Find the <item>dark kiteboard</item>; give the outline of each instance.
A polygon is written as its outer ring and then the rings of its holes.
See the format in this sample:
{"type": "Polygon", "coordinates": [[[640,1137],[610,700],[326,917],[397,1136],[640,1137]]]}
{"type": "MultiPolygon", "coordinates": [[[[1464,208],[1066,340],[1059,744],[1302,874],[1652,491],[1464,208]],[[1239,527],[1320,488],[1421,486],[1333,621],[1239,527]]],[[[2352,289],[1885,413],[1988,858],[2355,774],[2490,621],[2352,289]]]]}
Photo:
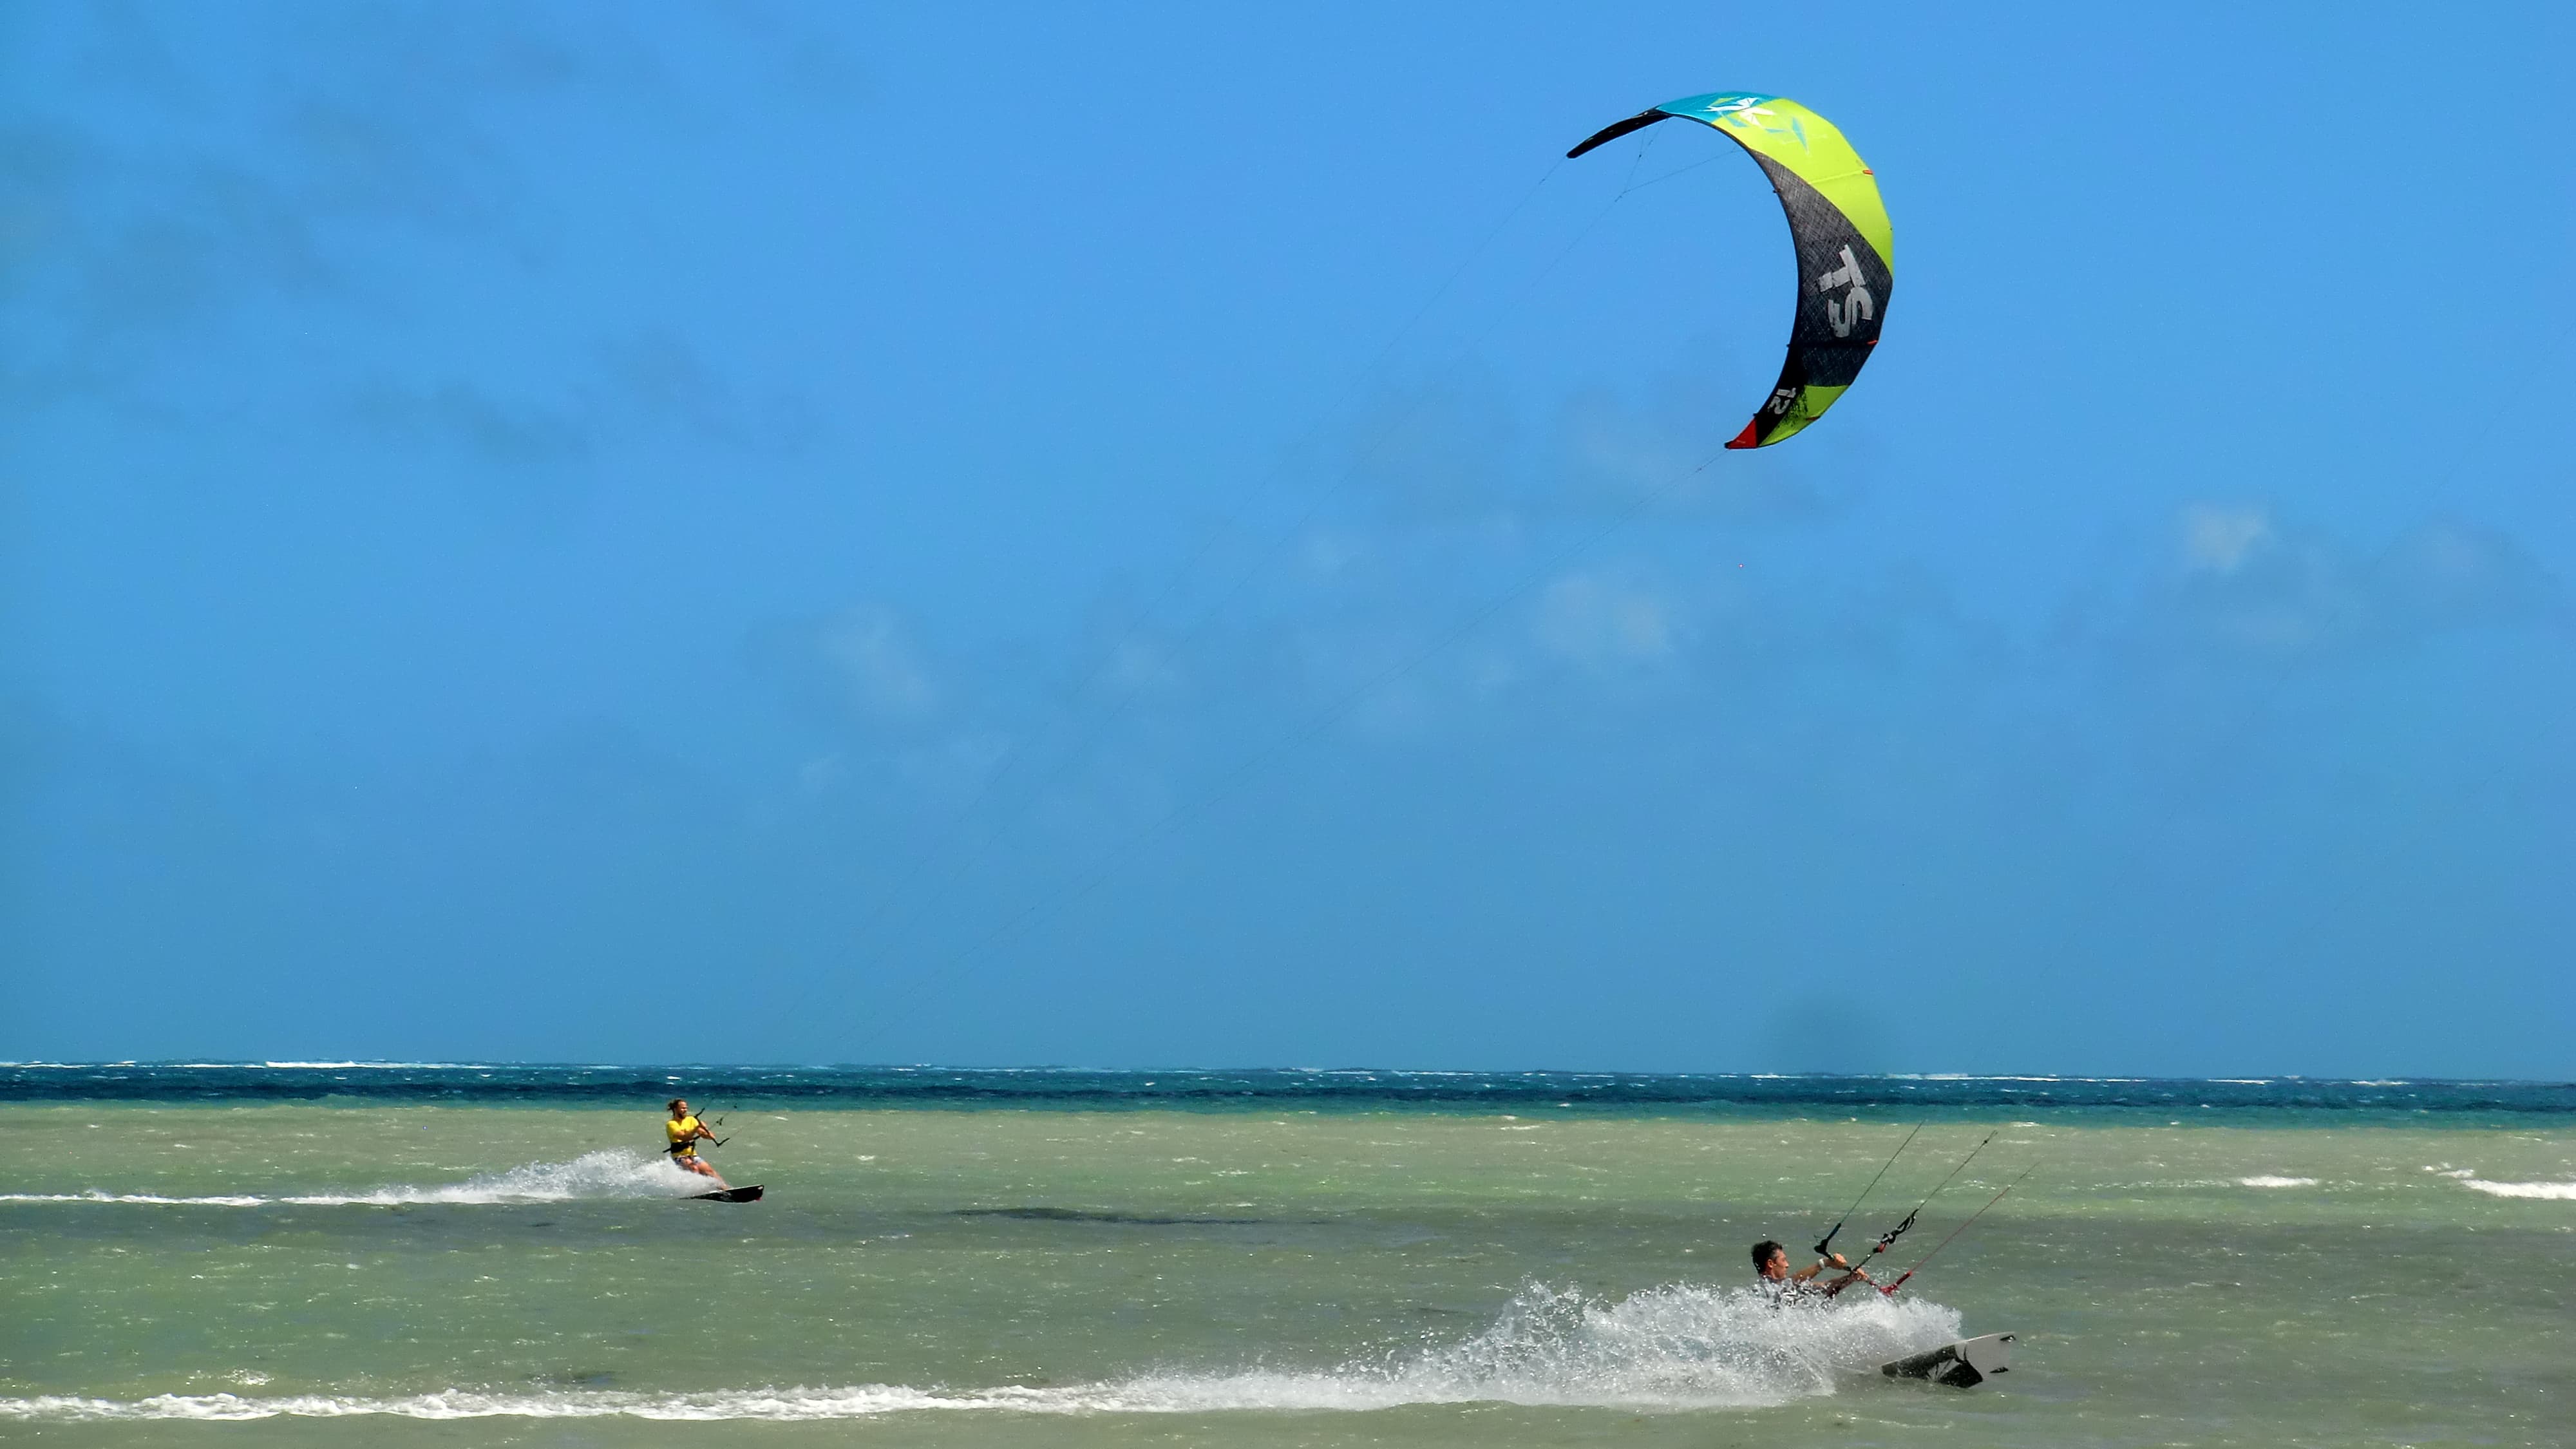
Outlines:
{"type": "Polygon", "coordinates": [[[762,1198],[764,1190],[763,1185],[749,1185],[690,1195],[688,1200],[699,1200],[738,1203],[754,1202],[762,1198]]]}
{"type": "Polygon", "coordinates": [[[1888,1377],[1924,1380],[1962,1389],[1972,1387],[1997,1374],[2009,1371],[2010,1346],[2016,1336],[2010,1333],[1983,1336],[1952,1343],[1882,1365],[1881,1372],[1888,1377]]]}

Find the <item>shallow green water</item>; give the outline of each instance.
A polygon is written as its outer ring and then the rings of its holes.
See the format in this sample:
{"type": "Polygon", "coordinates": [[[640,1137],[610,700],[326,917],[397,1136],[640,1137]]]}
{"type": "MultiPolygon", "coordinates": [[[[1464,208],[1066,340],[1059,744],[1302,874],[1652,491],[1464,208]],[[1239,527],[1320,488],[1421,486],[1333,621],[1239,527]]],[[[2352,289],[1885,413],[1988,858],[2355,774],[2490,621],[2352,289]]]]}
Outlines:
{"type": "MultiPolygon", "coordinates": [[[[2564,1444],[2576,1441],[2576,1325],[2565,1280],[2576,1267],[2576,1198],[2546,1195],[2576,1176],[2576,1132],[2502,1128],[2012,1124],[1890,1257],[1908,1264],[2029,1163],[2039,1170],[1890,1304],[1782,1315],[1741,1300],[1751,1239],[1810,1240],[1903,1135],[1885,1122],[1310,1113],[831,1110],[731,1113],[724,1170],[772,1191],[755,1206],[678,1202],[650,1150],[657,1113],[489,1107],[65,1105],[17,1108],[18,1149],[0,1180],[0,1438],[54,1444],[1135,1444],[2137,1445],[2564,1444]],[[1902,1349],[1997,1330],[2020,1333],[2014,1373],[1969,1393],[1885,1382],[1866,1368],[1902,1349]]],[[[1957,1121],[1932,1125],[1843,1241],[1900,1213],[1989,1128],[1957,1121]]]]}

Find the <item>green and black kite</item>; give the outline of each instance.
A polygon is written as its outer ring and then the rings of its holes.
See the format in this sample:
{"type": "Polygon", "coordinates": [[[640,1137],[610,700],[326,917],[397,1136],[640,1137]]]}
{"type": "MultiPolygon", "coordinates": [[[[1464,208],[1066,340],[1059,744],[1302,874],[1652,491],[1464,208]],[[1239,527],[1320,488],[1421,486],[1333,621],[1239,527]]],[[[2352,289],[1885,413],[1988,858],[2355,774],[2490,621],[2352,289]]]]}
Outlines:
{"type": "Polygon", "coordinates": [[[1833,124],[1796,102],[1766,94],[1720,93],[1672,101],[1617,122],[1585,140],[1567,154],[1571,158],[1673,116],[1703,122],[1743,147],[1769,177],[1784,206],[1796,249],[1801,281],[1794,329],[1778,385],[1730,448],[1755,448],[1782,441],[1817,420],[1853,382],[1875,347],[1892,286],[1890,224],[1873,174],[1833,124]]]}

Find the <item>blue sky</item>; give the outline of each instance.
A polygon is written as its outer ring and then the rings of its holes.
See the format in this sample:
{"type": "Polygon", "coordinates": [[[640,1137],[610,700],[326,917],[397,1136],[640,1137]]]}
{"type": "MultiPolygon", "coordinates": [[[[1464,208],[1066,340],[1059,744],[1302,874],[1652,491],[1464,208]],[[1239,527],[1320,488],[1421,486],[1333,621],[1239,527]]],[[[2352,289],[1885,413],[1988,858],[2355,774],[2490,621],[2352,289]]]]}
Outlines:
{"type": "Polygon", "coordinates": [[[6,1058],[339,1057],[2565,1076],[2576,721],[2566,390],[2563,8],[1628,7],[1577,21],[1561,8],[27,5],[0,11],[0,427],[6,1058]],[[1560,167],[1569,144],[1646,104],[1721,88],[1790,94],[1836,120],[1879,172],[1895,222],[1897,284],[1872,368],[1826,423],[1776,450],[1719,456],[1777,369],[1793,278],[1778,210],[1751,165],[1706,131],[1667,125],[1560,167]]]}

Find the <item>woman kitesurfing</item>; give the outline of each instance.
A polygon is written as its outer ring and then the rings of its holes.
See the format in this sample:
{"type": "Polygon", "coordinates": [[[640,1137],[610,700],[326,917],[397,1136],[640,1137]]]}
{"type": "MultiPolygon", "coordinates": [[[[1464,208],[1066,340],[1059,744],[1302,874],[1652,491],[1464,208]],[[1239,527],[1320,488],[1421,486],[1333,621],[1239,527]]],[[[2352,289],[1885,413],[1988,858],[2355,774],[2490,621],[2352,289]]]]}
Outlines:
{"type": "Polygon", "coordinates": [[[667,1144],[666,1151],[674,1163],[685,1170],[712,1179],[720,1189],[729,1186],[712,1165],[697,1156],[696,1145],[700,1140],[717,1142],[714,1132],[692,1112],[686,1099],[674,1098],[668,1103],[669,1117],[665,1124],[667,1144]]]}
{"type": "Polygon", "coordinates": [[[685,1099],[675,1098],[668,1103],[669,1116],[665,1123],[666,1151],[673,1162],[685,1170],[712,1180],[716,1185],[716,1191],[692,1194],[691,1199],[737,1203],[757,1202],[764,1196],[764,1186],[732,1187],[712,1166],[697,1155],[697,1144],[702,1141],[718,1146],[725,1145],[709,1125],[696,1116],[685,1099]]]}

